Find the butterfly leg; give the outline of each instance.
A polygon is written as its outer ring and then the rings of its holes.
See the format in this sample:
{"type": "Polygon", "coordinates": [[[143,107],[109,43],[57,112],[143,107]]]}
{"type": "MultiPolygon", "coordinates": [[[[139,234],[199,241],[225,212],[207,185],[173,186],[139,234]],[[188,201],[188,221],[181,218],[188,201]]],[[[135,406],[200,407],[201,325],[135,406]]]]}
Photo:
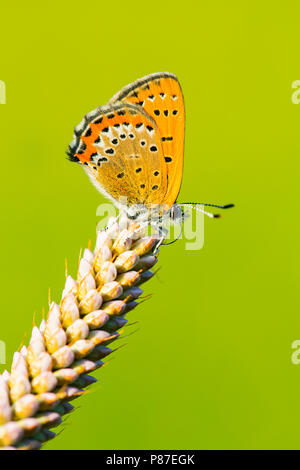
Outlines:
{"type": "Polygon", "coordinates": [[[157,243],[153,252],[153,254],[157,253],[160,246],[168,233],[168,230],[157,224],[153,224],[157,232],[158,239],[158,243],[157,243]]]}

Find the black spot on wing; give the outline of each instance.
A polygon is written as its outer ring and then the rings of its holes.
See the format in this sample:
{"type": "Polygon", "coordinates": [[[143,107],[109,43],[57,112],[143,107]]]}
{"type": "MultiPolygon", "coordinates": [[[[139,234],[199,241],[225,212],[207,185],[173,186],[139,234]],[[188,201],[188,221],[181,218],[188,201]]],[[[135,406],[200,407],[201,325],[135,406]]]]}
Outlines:
{"type": "Polygon", "coordinates": [[[76,152],[81,154],[83,154],[87,147],[86,144],[82,141],[79,148],[79,152],[76,152]]]}
{"type": "Polygon", "coordinates": [[[68,159],[69,161],[78,163],[80,161],[78,157],[73,154],[69,149],[66,153],[68,155],[68,159]]]}
{"type": "Polygon", "coordinates": [[[89,127],[85,133],[84,136],[87,137],[91,136],[92,132],[92,129],[89,127]]]}

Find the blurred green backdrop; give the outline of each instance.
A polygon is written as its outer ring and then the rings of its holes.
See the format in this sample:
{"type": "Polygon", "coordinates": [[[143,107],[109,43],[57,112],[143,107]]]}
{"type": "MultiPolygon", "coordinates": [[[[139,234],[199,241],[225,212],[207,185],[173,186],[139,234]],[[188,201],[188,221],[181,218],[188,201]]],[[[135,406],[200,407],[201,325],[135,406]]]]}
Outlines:
{"type": "Polygon", "coordinates": [[[197,449],[300,448],[300,367],[291,363],[291,343],[300,337],[299,282],[299,198],[300,106],[292,103],[292,82],[300,78],[299,41],[299,2],[218,1],[205,6],[193,1],[115,2],[52,2],[51,7],[27,2],[26,6],[2,4],[1,29],[0,79],[7,85],[7,103],[0,106],[1,172],[1,340],[6,341],[8,363],[26,331],[28,340],[34,311],[40,319],[42,307],[47,307],[48,289],[50,285],[53,299],[59,300],[64,280],[64,259],[68,258],[70,271],[75,274],[79,251],[95,233],[97,205],[103,201],[80,167],[67,161],[64,152],[72,137],[73,129],[85,113],[104,103],[123,86],[148,73],[167,70],[178,75],[184,91],[187,117],[184,177],[180,199],[223,203],[236,202],[236,208],[224,214],[223,220],[205,220],[205,245],[201,251],[185,251],[183,240],[161,250],[159,276],[146,285],[146,293],[153,293],[153,297],[132,313],[129,320],[139,320],[139,331],[125,340],[127,346],[116,353],[108,366],[96,373],[99,382],[88,395],[74,403],[79,407],[67,420],[59,437],[47,444],[46,449],[197,449]]]}

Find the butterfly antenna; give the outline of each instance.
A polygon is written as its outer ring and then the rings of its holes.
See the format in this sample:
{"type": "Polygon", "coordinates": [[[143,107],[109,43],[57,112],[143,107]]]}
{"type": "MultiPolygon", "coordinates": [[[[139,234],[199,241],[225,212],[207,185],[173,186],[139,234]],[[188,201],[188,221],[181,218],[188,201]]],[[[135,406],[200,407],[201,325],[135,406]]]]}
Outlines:
{"type": "Polygon", "coordinates": [[[191,205],[199,205],[211,207],[222,209],[226,209],[234,207],[234,204],[219,205],[215,204],[207,203],[189,202],[185,203],[182,203],[182,205],[188,204],[191,205]]]}
{"type": "Polygon", "coordinates": [[[181,206],[185,206],[190,207],[196,210],[196,211],[204,214],[211,218],[219,218],[222,216],[219,214],[214,214],[195,206],[199,206],[212,207],[222,209],[226,209],[234,207],[234,204],[221,205],[206,203],[189,202],[187,203],[182,203],[178,205],[181,206]]]}

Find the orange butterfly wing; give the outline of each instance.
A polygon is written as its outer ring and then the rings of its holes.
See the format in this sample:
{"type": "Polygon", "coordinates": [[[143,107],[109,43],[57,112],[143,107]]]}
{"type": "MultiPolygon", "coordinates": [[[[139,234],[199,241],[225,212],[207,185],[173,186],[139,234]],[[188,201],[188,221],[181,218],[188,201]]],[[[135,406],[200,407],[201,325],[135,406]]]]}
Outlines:
{"type": "Polygon", "coordinates": [[[182,180],[184,147],[185,119],[185,112],[183,95],[180,85],[176,76],[167,72],[161,72],[148,75],[125,87],[112,98],[110,103],[123,102],[128,102],[139,106],[155,120],[161,137],[162,147],[167,169],[167,190],[163,200],[158,202],[163,203],[171,207],[175,202],[179,192],[182,180]]]}
{"type": "Polygon", "coordinates": [[[155,122],[148,114],[139,107],[128,103],[116,103],[100,107],[86,115],[81,122],[75,129],[74,138],[69,147],[68,153],[70,160],[82,164],[89,177],[99,191],[114,201],[118,205],[120,197],[126,198],[129,205],[142,204],[149,206],[163,200],[166,192],[167,184],[167,177],[160,135],[155,122]]]}

